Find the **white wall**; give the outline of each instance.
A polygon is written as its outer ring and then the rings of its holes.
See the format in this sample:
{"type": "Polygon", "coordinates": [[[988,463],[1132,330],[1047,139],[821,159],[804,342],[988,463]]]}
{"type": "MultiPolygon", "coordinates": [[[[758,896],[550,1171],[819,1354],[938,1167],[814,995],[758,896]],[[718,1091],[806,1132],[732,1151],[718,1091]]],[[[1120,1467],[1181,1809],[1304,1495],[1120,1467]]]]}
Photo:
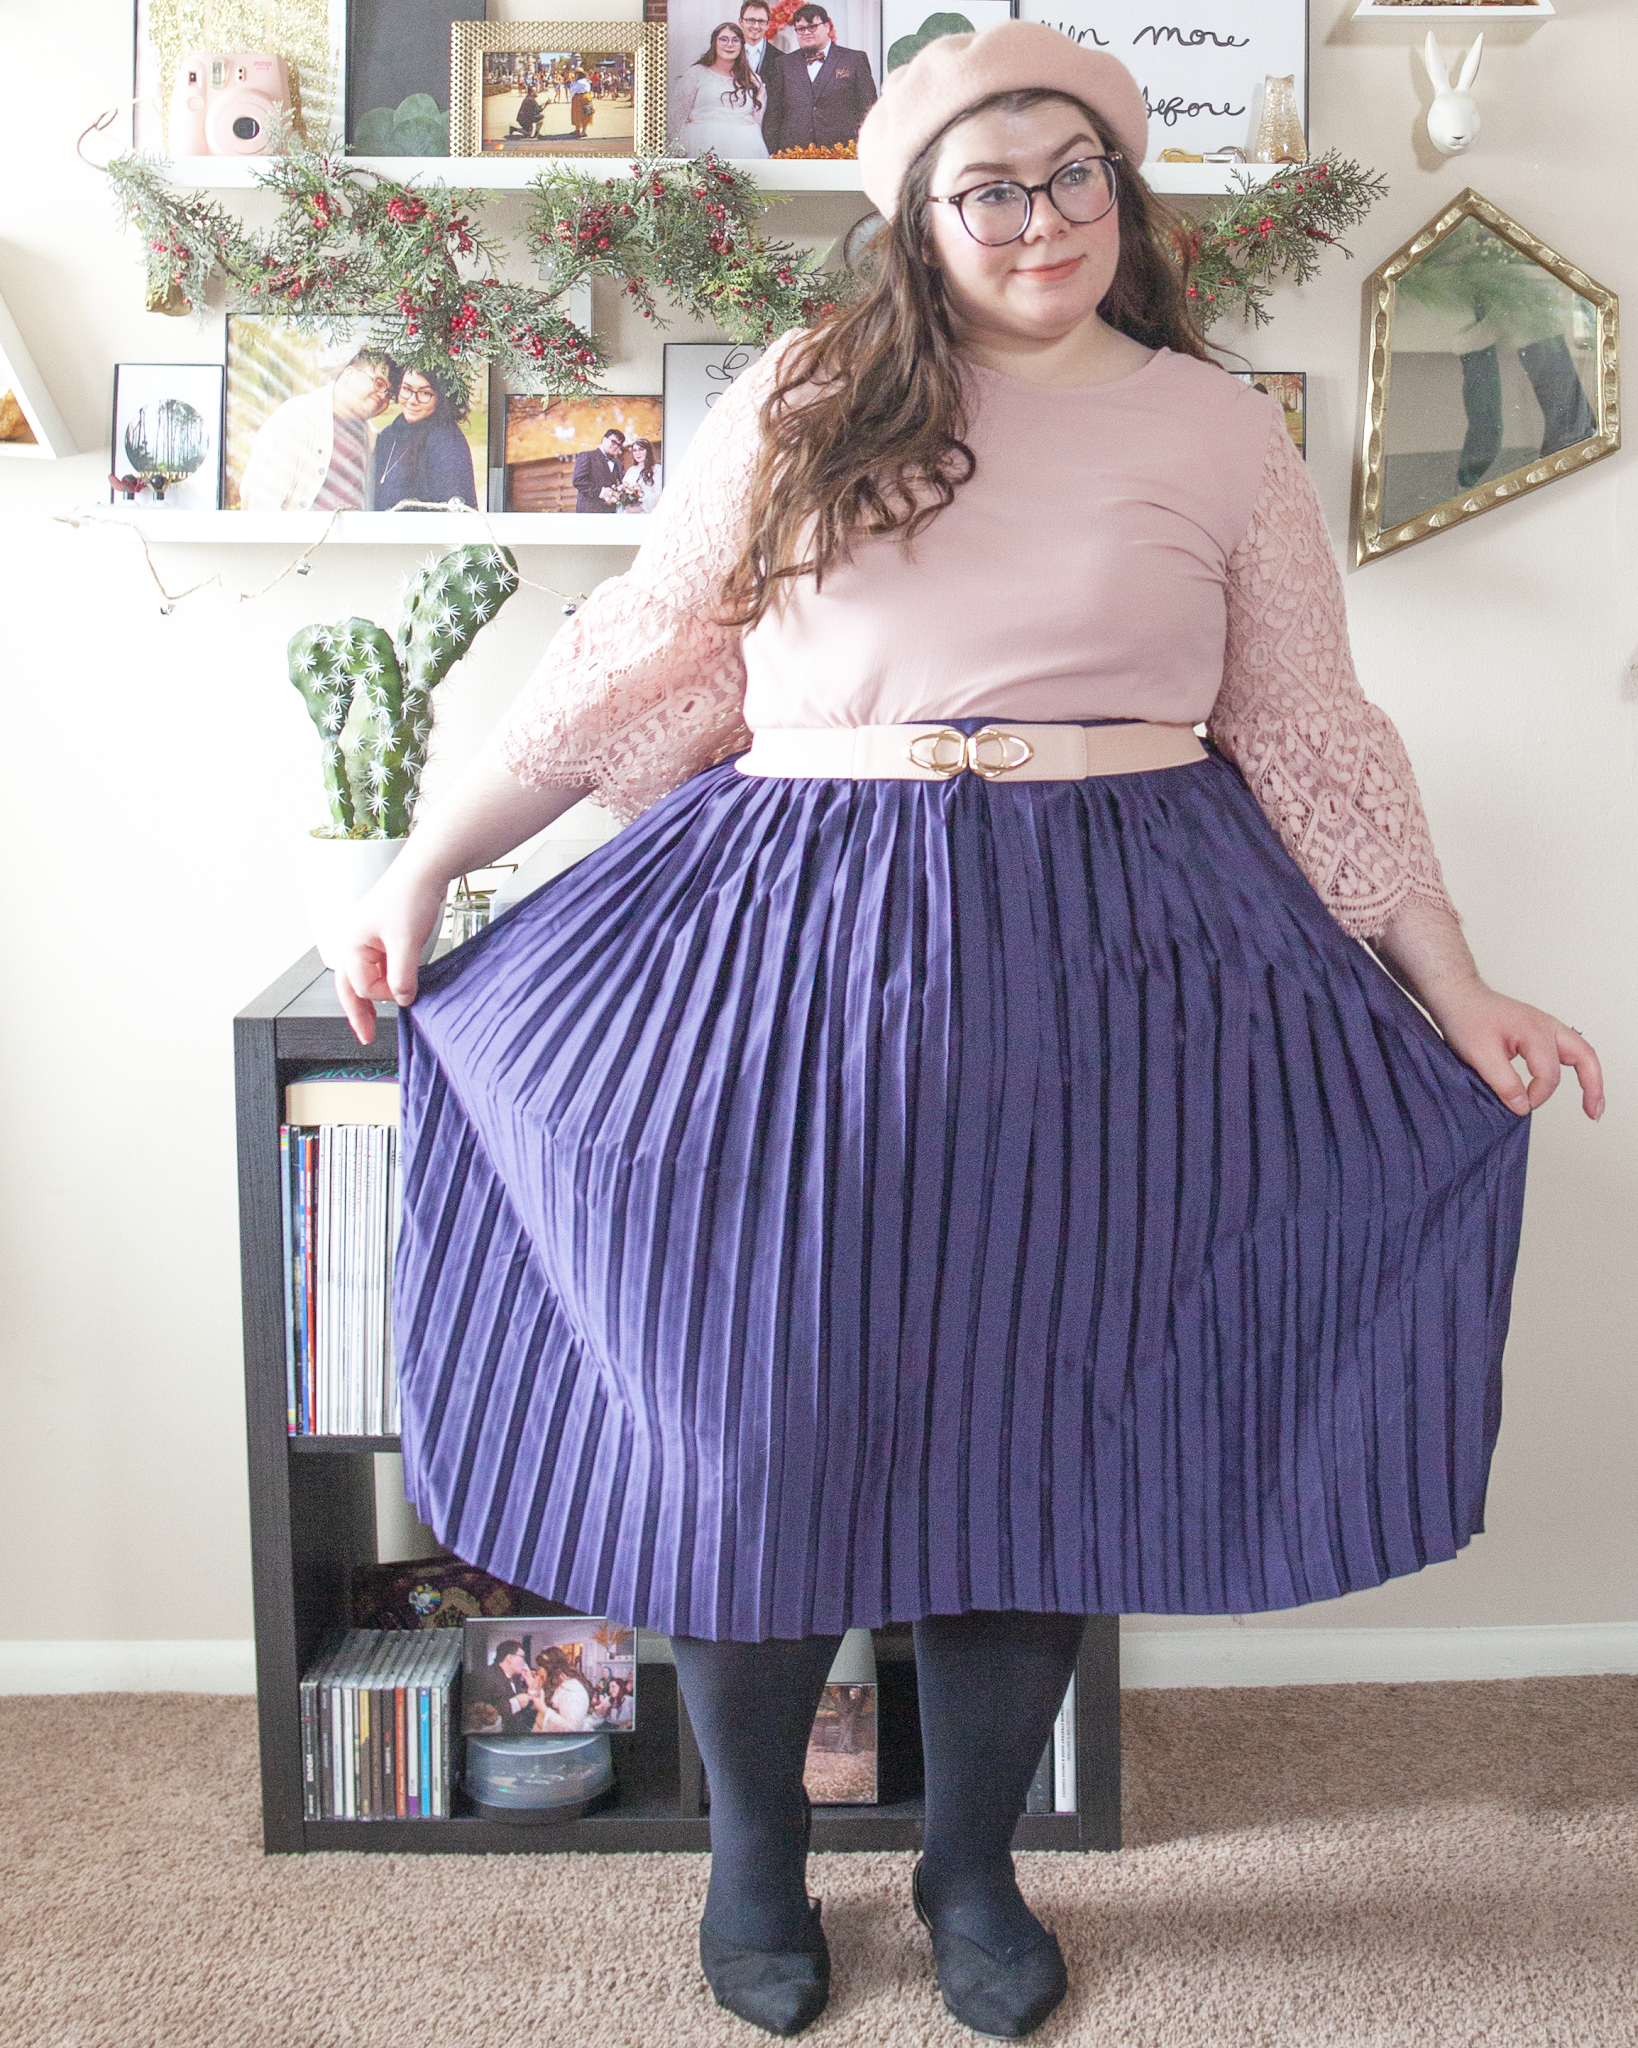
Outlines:
{"type": "MultiPolygon", "coordinates": [[[[230,1015],[305,947],[291,845],[319,816],[313,734],[283,672],[282,646],[297,624],[353,610],[386,618],[410,553],[335,547],[253,604],[204,595],[164,618],[133,538],[56,524],[52,515],[103,495],[112,363],[212,357],[218,334],[142,313],[140,270],[72,136],[128,90],[129,12],[118,0],[89,0],[75,15],[76,64],[64,80],[58,25],[47,9],[12,10],[0,102],[0,289],[87,455],[75,462],[0,465],[0,589],[7,646],[0,824],[8,843],[6,999],[0,1006],[0,1301],[0,1545],[11,1590],[0,1641],[244,1639],[250,1629],[230,1068],[230,1015]]],[[[1386,1589],[1281,1619],[1305,1630],[1616,1624],[1637,1620],[1632,1332],[1638,1313],[1631,1141],[1638,987],[1633,968],[1635,518],[1627,455],[1349,579],[1355,643],[1366,686],[1402,723],[1475,950],[1495,981],[1584,1025],[1606,1052],[1615,1104],[1596,1130],[1562,1097],[1538,1121],[1490,1532],[1457,1561],[1386,1589]]],[[[1571,0],[1529,40],[1510,25],[1492,34],[1481,83],[1486,133],[1468,160],[1442,165],[1413,139],[1421,103],[1412,26],[1352,27],[1344,0],[1314,0],[1314,135],[1385,171],[1393,193],[1315,287],[1280,296],[1276,326],[1242,343],[1256,366],[1310,371],[1312,461],[1341,545],[1359,394],[1360,288],[1365,272],[1468,181],[1614,288],[1636,288],[1630,146],[1638,57],[1621,0],[1571,0]]],[[[556,599],[525,589],[443,692],[437,773],[467,756],[561,618],[556,599]]],[[[175,584],[220,572],[229,591],[260,586],[286,558],[280,550],[162,550],[160,571],[175,584]]],[[[525,575],[575,593],[620,565],[618,554],[526,552],[525,575]]],[[[833,199],[789,208],[780,225],[825,240],[861,207],[833,199]]],[[[658,336],[637,339],[626,389],[658,388],[658,336]]]]}

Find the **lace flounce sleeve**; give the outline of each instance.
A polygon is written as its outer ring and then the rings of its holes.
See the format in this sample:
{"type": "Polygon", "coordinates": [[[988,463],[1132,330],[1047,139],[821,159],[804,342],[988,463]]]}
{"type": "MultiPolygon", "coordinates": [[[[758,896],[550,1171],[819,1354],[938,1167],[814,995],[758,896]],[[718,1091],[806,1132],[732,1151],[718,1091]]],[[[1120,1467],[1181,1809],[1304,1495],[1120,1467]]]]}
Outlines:
{"type": "Polygon", "coordinates": [[[1229,565],[1227,642],[1223,685],[1207,725],[1213,742],[1236,764],[1285,845],[1340,925],[1358,939],[1377,937],[1409,897],[1422,897],[1453,914],[1404,744],[1390,718],[1365,698],[1356,679],[1348,640],[1342,581],[1315,489],[1281,419],[1275,419],[1250,524],[1229,565]]]}
{"type": "Polygon", "coordinates": [[[510,771],[529,787],[585,786],[616,816],[627,822],[689,777],[750,744],[742,713],[745,683],[740,630],[716,623],[718,593],[745,539],[749,488],[759,448],[759,408],[773,382],[778,344],[721,396],[663,491],[651,529],[630,570],[598,586],[554,638],[501,729],[501,753],[510,771]]]}

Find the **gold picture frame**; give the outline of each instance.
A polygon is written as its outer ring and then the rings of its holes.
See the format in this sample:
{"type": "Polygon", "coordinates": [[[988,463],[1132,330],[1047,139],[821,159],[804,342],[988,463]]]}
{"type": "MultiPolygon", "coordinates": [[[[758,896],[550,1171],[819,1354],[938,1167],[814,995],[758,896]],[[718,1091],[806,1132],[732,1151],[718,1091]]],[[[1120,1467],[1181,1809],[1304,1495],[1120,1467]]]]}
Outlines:
{"type": "Polygon", "coordinates": [[[450,150],[452,158],[502,154],[540,157],[543,162],[558,162],[587,157],[663,157],[666,153],[666,31],[663,23],[560,21],[455,22],[451,29],[451,87],[450,150]],[[560,53],[621,54],[633,58],[632,134],[594,135],[576,132],[573,139],[538,135],[523,138],[513,146],[485,135],[485,102],[496,97],[486,59],[560,53]]]}
{"type": "MultiPolygon", "coordinates": [[[[1468,187],[1370,276],[1365,287],[1369,328],[1364,426],[1356,469],[1354,499],[1354,563],[1360,567],[1585,468],[1620,448],[1619,311],[1617,295],[1594,280],[1473,189],[1468,187]],[[1480,243],[1483,230],[1517,252],[1586,307],[1593,317],[1575,311],[1593,333],[1579,343],[1590,363],[1592,389],[1577,385],[1581,425],[1594,428],[1548,449],[1550,427],[1541,452],[1492,475],[1495,462],[1466,486],[1461,482],[1461,465],[1478,466],[1464,448],[1454,479],[1459,488],[1413,510],[1394,502],[1388,476],[1395,426],[1392,379],[1396,315],[1403,283],[1443,247],[1454,256],[1453,236],[1480,243]]],[[[1459,351],[1459,339],[1499,331],[1482,304],[1473,305],[1471,326],[1452,330],[1443,351],[1459,356],[1469,441],[1473,437],[1469,366],[1484,350],[1459,351]]],[[[1490,437],[1498,443],[1497,462],[1505,458],[1499,422],[1490,437]]],[[[1537,342],[1516,350],[1520,358],[1545,344],[1537,342]]]]}

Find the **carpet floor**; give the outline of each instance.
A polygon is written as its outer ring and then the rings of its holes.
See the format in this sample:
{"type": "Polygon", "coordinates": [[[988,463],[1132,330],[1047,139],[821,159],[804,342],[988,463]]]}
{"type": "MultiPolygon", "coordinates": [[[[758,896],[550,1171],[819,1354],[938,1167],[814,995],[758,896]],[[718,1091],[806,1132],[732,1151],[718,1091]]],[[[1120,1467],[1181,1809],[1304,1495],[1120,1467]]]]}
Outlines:
{"type": "MultiPolygon", "coordinates": [[[[1063,1942],[1073,1988],[1036,2037],[1044,2048],[1612,2048],[1638,2043],[1638,1679],[1129,1693],[1125,1745],[1128,1848],[1117,1856],[1029,1853],[1018,1858],[1025,1894],[1063,1942]]],[[[714,2007],[693,1946],[708,1871],[704,1856],[262,1856],[259,1845],[253,1706],[247,1699],[138,1696],[0,1699],[0,2040],[9,2048],[746,2048],[771,2039],[714,2007]]],[[[909,1853],[815,1855],[809,1887],[822,1897],[836,1975],[829,2009],[804,2037],[818,2048],[957,2048],[976,2039],[944,2013],[909,1897],[909,1853]]]]}

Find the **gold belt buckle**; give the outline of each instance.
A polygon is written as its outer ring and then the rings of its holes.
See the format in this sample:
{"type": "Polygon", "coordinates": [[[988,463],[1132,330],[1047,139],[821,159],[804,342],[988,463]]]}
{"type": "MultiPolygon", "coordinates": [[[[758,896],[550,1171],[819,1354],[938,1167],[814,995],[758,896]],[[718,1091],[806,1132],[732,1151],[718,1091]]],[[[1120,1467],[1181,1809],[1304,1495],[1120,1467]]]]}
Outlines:
{"type": "Polygon", "coordinates": [[[1033,759],[1034,748],[1022,735],[987,726],[969,737],[950,727],[916,735],[907,748],[907,757],[918,767],[950,778],[967,768],[985,779],[997,779],[1033,759]],[[1004,758],[985,760],[980,750],[987,744],[1001,746],[1004,758]],[[1014,747],[1023,751],[1012,755],[1014,747]],[[956,750],[951,759],[949,749],[956,750]]]}

